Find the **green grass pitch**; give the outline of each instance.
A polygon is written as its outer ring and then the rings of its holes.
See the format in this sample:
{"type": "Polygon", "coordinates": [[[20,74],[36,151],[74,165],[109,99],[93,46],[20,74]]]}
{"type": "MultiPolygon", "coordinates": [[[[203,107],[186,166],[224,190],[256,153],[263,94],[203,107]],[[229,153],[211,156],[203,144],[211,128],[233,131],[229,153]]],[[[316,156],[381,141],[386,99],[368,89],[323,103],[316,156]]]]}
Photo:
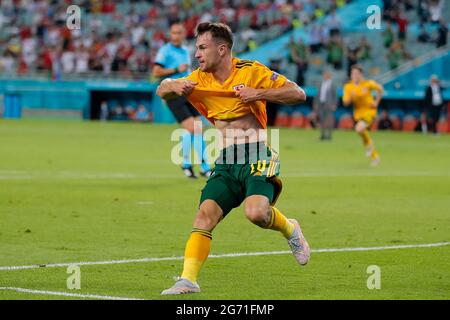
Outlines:
{"type": "MultiPolygon", "coordinates": [[[[205,180],[188,181],[170,160],[171,143],[170,134],[177,126],[34,120],[4,121],[0,122],[0,267],[87,261],[172,257],[182,256],[205,180]]],[[[372,134],[382,157],[380,167],[370,168],[359,138],[352,132],[335,132],[331,142],[319,142],[317,130],[284,130],[280,131],[281,177],[285,187],[277,206],[288,216],[299,220],[313,250],[329,248],[350,248],[442,243],[450,241],[450,135],[435,137],[412,133],[376,132],[372,134]]],[[[178,297],[163,297],[158,294],[173,283],[172,278],[181,272],[182,260],[81,266],[81,290],[68,290],[66,267],[0,270],[0,286],[71,293],[154,299],[450,299],[450,245],[437,247],[428,247],[365,251],[313,252],[310,263],[300,268],[290,254],[214,258],[207,261],[200,275],[201,294],[178,297]],[[379,266],[381,273],[381,289],[369,290],[367,267],[371,265],[379,266]]],[[[246,220],[241,207],[231,212],[213,233],[212,254],[285,251],[289,248],[281,235],[273,231],[260,229],[246,220]]],[[[0,299],[74,299],[70,297],[26,293],[0,289],[0,299]]]]}

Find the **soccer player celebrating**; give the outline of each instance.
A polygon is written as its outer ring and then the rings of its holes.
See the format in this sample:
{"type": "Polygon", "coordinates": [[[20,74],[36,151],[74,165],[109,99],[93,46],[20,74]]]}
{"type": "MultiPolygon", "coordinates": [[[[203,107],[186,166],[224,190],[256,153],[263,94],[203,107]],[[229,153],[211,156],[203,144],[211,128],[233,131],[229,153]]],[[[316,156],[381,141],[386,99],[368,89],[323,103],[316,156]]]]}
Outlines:
{"type": "MultiPolygon", "coordinates": [[[[197,178],[192,168],[191,157],[190,158],[192,142],[201,162],[201,169],[200,173],[202,176],[209,177],[211,170],[209,165],[204,157],[205,144],[201,130],[197,127],[201,122],[199,113],[182,95],[174,99],[166,100],[168,106],[177,120],[187,132],[182,137],[182,144],[183,162],[182,169],[186,176],[190,178],[197,178]]],[[[176,22],[170,26],[170,41],[160,48],[156,56],[154,67],[152,73],[154,77],[163,78],[178,78],[183,77],[189,74],[190,58],[188,49],[183,46],[183,42],[185,39],[185,29],[181,23],[176,22]]]]}
{"type": "Polygon", "coordinates": [[[344,85],[343,94],[343,102],[344,106],[348,106],[352,103],[354,110],[355,130],[361,137],[366,150],[366,156],[371,157],[371,165],[376,166],[380,161],[380,157],[369,134],[369,129],[377,115],[377,109],[383,94],[383,89],[381,85],[372,80],[366,80],[363,75],[363,70],[361,66],[357,65],[353,65],[351,68],[351,81],[350,81],[344,85]],[[373,90],[377,92],[375,100],[372,94],[373,90]]]}
{"type": "Polygon", "coordinates": [[[166,99],[185,95],[193,105],[212,122],[222,135],[223,148],[217,160],[216,165],[201,194],[199,209],[193,223],[193,228],[185,248],[184,264],[181,276],[171,288],[164,290],[161,294],[177,294],[201,292],[197,282],[197,276],[210,251],[213,229],[230,211],[244,203],[246,217],[252,222],[262,228],[279,231],[286,239],[298,263],[304,266],[310,259],[310,248],[302,233],[300,226],[295,219],[287,219],[274,205],[281,191],[281,181],[277,178],[279,165],[277,154],[267,146],[265,131],[267,119],[265,105],[267,101],[283,104],[296,104],[306,100],[305,92],[295,84],[256,61],[242,60],[232,57],[233,36],[230,28],[226,24],[205,22],[198,25],[196,31],[196,57],[199,62],[199,68],[183,79],[167,79],[161,82],[156,94],[166,99]]]}

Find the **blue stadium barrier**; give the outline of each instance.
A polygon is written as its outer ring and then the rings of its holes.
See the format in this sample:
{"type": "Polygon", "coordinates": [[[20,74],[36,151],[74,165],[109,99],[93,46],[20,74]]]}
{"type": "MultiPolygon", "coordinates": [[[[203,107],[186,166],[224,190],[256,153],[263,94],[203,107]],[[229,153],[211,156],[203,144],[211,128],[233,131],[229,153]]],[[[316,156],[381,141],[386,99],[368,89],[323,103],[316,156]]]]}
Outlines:
{"type": "MultiPolygon", "coordinates": [[[[4,117],[21,117],[24,110],[48,109],[56,111],[70,110],[76,111],[79,116],[88,119],[90,115],[90,96],[92,91],[110,91],[113,93],[122,92],[129,97],[135,92],[150,92],[153,98],[145,103],[148,111],[152,110],[155,123],[175,123],[175,119],[167,106],[155,93],[157,85],[143,81],[142,82],[130,81],[53,81],[31,80],[8,80],[0,82],[0,95],[4,95],[4,117]],[[21,99],[15,100],[9,96],[18,95],[21,99]]],[[[387,86],[384,99],[395,100],[402,100],[421,101],[424,96],[424,88],[413,90],[399,90],[387,86]]],[[[313,87],[306,87],[305,90],[308,97],[311,98],[317,94],[317,88],[313,87]]],[[[444,100],[450,100],[450,89],[444,90],[444,100]]],[[[288,111],[288,113],[292,113],[293,107],[289,106],[278,110],[288,111]]],[[[112,108],[111,102],[117,99],[111,97],[108,101],[109,108],[112,108]]],[[[306,113],[305,105],[300,105],[302,109],[302,113],[306,113]]],[[[341,87],[338,91],[338,96],[342,95],[341,87]]]]}
{"type": "Polygon", "coordinates": [[[21,96],[17,94],[6,94],[4,98],[4,113],[3,117],[6,119],[17,119],[21,118],[22,113],[21,96]]]}
{"type": "Polygon", "coordinates": [[[342,116],[347,115],[352,112],[351,111],[349,108],[337,108],[337,110],[335,112],[335,119],[337,124],[339,120],[342,116]]]}
{"type": "Polygon", "coordinates": [[[154,122],[157,123],[175,123],[176,121],[172,113],[165,102],[159,97],[160,96],[155,95],[153,101],[152,107],[154,111],[154,122]]]}
{"type": "MultiPolygon", "coordinates": [[[[414,68],[404,73],[399,75],[388,82],[383,86],[389,91],[405,92],[405,87],[409,90],[414,91],[414,95],[418,95],[423,96],[426,87],[429,85],[430,77],[433,74],[437,75],[439,79],[444,79],[443,84],[448,89],[450,85],[450,68],[447,67],[450,65],[450,52],[447,52],[446,54],[414,68]]],[[[444,95],[448,100],[450,92],[447,89],[444,95]]]]}

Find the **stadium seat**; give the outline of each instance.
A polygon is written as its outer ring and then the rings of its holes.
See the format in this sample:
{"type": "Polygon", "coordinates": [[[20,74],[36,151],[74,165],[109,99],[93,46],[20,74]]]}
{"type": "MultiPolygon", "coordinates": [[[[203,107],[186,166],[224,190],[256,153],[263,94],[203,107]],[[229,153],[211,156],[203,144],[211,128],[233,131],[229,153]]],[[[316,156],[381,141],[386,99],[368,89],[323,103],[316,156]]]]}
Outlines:
{"type": "Polygon", "coordinates": [[[407,131],[409,132],[414,131],[418,123],[418,119],[411,115],[407,115],[404,119],[402,125],[402,129],[403,131],[407,131]]]}
{"type": "Polygon", "coordinates": [[[290,120],[289,125],[290,128],[303,128],[304,126],[305,117],[304,117],[302,113],[298,112],[294,112],[290,120]]]}
{"type": "Polygon", "coordinates": [[[369,128],[373,131],[377,131],[378,130],[379,120],[380,119],[376,119],[372,124],[371,128],[369,128]]]}
{"type": "Polygon", "coordinates": [[[439,122],[437,124],[437,129],[439,133],[445,133],[450,132],[448,124],[448,122],[445,118],[441,118],[439,122]]]}
{"type": "Polygon", "coordinates": [[[401,130],[402,126],[402,122],[399,116],[398,115],[394,115],[391,117],[392,125],[392,129],[395,130],[401,130]]]}
{"type": "Polygon", "coordinates": [[[338,128],[346,130],[352,130],[354,127],[354,123],[352,117],[348,114],[343,114],[339,120],[338,124],[338,128]]]}
{"type": "Polygon", "coordinates": [[[310,116],[303,116],[303,122],[301,127],[305,129],[309,129],[312,128],[311,122],[310,120],[310,116]]]}
{"type": "Polygon", "coordinates": [[[288,127],[290,123],[290,117],[288,113],[281,111],[280,110],[277,114],[275,121],[275,126],[278,127],[288,127]]]}

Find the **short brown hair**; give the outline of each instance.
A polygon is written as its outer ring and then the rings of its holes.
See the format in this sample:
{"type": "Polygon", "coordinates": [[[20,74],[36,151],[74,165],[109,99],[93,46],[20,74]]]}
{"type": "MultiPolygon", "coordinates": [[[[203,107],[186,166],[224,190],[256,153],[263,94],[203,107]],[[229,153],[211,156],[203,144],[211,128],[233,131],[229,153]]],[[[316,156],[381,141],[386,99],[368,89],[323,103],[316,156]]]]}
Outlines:
{"type": "Polygon", "coordinates": [[[196,28],[196,32],[195,36],[197,37],[207,32],[211,33],[213,39],[220,41],[224,41],[228,46],[231,49],[233,45],[233,35],[231,29],[228,25],[221,23],[205,22],[198,24],[196,28]]]}
{"type": "Polygon", "coordinates": [[[362,66],[358,64],[355,64],[351,66],[351,69],[355,69],[361,72],[362,73],[364,73],[363,68],[362,66]]]}

